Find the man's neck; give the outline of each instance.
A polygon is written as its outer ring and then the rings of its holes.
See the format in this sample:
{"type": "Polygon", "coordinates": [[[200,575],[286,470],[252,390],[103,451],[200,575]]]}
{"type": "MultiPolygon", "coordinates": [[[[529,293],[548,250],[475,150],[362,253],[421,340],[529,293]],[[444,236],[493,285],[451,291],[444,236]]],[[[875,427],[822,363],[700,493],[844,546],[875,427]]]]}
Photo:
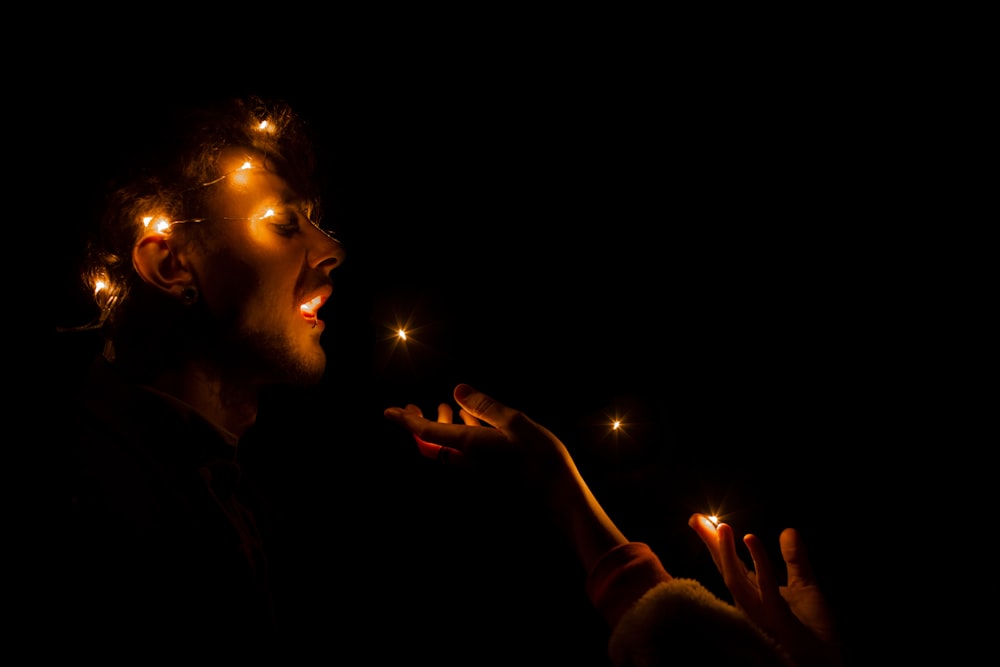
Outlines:
{"type": "Polygon", "coordinates": [[[150,385],[156,389],[170,395],[188,404],[216,425],[240,437],[256,422],[259,399],[259,389],[251,383],[233,380],[217,370],[195,362],[189,362],[183,369],[162,374],[150,385]]]}

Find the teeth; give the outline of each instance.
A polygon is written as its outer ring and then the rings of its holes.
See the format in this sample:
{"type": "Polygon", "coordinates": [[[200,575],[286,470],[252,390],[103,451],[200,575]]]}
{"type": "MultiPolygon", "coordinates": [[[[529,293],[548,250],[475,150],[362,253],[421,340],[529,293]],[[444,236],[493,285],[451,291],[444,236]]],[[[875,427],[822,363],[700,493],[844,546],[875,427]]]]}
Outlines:
{"type": "Polygon", "coordinates": [[[301,312],[308,317],[315,317],[316,311],[322,303],[322,296],[318,296],[313,299],[305,303],[300,306],[301,312]]]}

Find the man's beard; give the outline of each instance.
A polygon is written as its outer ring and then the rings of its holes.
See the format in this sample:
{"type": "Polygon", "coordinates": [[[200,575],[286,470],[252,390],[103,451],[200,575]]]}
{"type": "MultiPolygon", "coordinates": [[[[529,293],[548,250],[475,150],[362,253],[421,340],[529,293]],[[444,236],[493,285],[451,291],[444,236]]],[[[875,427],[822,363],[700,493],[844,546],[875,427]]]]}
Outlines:
{"type": "Polygon", "coordinates": [[[246,375],[247,380],[255,384],[264,385],[282,384],[291,385],[315,385],[322,379],[326,365],[325,351],[310,343],[306,349],[299,348],[296,340],[284,334],[243,329],[235,341],[231,341],[223,353],[234,371],[246,375]]]}

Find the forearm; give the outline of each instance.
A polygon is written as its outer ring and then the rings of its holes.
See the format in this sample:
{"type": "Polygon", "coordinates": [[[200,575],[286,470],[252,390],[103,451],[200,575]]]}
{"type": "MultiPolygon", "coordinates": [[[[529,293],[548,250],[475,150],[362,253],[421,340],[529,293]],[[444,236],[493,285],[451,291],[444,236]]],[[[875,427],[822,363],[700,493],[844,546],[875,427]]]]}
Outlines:
{"type": "Polygon", "coordinates": [[[627,539],[608,515],[591,491],[567,452],[550,488],[548,500],[552,520],[557,527],[562,530],[586,572],[590,572],[600,557],[616,546],[627,543],[627,539]]]}
{"type": "Polygon", "coordinates": [[[574,550],[586,574],[586,589],[588,597],[612,629],[616,627],[623,614],[655,585],[671,580],[671,576],[663,567],[656,555],[645,544],[630,542],[604,510],[567,454],[564,463],[550,488],[550,506],[555,524],[560,527],[574,550]]]}

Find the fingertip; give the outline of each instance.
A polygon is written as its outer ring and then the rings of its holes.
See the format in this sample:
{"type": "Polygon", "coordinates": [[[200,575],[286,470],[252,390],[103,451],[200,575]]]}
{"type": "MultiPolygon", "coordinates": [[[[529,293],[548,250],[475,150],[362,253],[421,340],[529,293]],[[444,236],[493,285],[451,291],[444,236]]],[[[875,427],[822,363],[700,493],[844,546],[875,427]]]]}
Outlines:
{"type": "Polygon", "coordinates": [[[779,536],[779,544],[784,548],[795,548],[803,551],[805,548],[802,542],[800,533],[794,528],[789,527],[784,529],[779,536]]]}
{"type": "Polygon", "coordinates": [[[720,536],[724,536],[730,539],[733,533],[732,528],[728,524],[723,522],[719,522],[715,527],[717,532],[720,536]]]}
{"type": "Polygon", "coordinates": [[[396,407],[392,407],[384,409],[383,415],[388,418],[395,420],[402,418],[403,414],[403,409],[396,407]]]}
{"type": "Polygon", "coordinates": [[[455,388],[453,394],[456,400],[461,400],[469,396],[474,392],[474,388],[468,384],[460,383],[455,388]]]}

